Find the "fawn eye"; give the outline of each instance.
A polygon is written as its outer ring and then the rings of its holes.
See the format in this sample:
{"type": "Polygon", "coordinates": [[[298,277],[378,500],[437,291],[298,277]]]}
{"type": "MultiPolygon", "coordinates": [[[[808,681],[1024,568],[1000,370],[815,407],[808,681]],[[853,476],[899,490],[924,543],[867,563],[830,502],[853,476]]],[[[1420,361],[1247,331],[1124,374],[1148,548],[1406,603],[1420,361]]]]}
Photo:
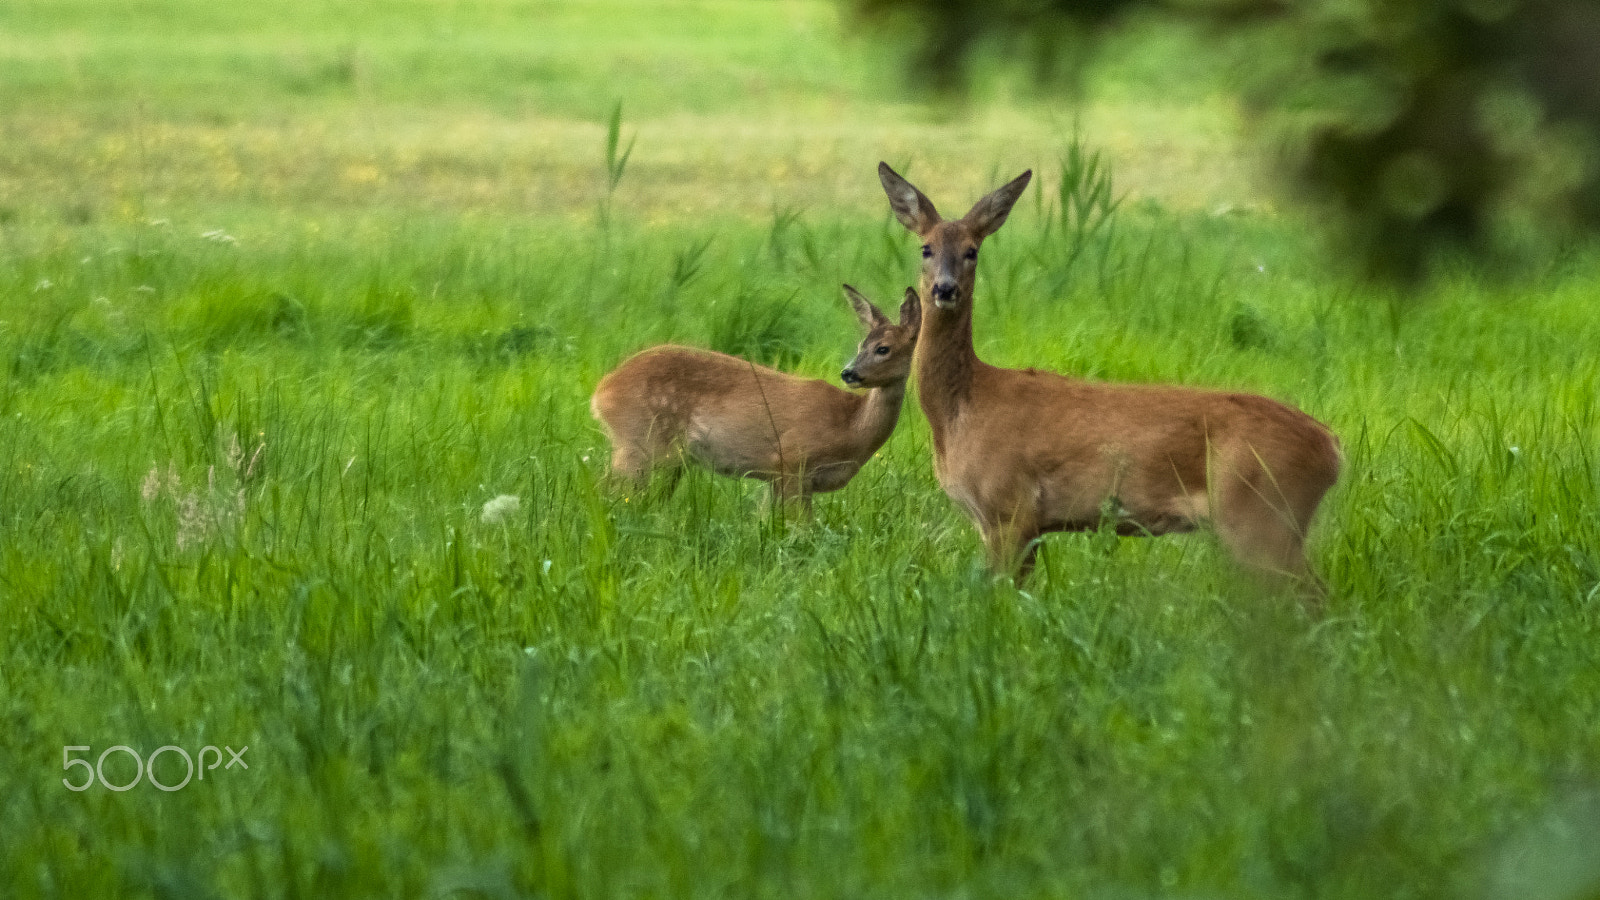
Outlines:
{"type": "Polygon", "coordinates": [[[925,259],[931,258],[933,254],[931,246],[932,245],[924,244],[921,249],[922,257],[925,259]]]}
{"type": "Polygon", "coordinates": [[[890,348],[886,345],[879,344],[874,350],[875,354],[881,356],[886,355],[890,352],[890,348]]]}
{"type": "Polygon", "coordinates": [[[976,259],[978,254],[978,248],[974,247],[966,250],[964,257],[967,261],[972,261],[976,259]]]}

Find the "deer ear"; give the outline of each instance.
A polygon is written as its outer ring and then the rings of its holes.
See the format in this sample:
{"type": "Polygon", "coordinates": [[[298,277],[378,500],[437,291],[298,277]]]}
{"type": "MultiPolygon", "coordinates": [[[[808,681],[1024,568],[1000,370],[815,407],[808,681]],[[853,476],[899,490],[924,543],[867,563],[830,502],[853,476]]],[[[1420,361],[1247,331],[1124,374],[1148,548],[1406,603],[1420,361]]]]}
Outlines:
{"type": "Polygon", "coordinates": [[[859,320],[864,327],[870,330],[881,324],[888,324],[888,319],[866,297],[850,285],[844,284],[843,288],[847,297],[859,320]]]}
{"type": "Polygon", "coordinates": [[[914,288],[907,287],[905,297],[900,309],[900,327],[905,328],[916,329],[920,327],[921,313],[921,303],[918,295],[914,288]]]}
{"type": "Polygon", "coordinates": [[[884,162],[880,162],[878,169],[880,181],[889,199],[891,207],[898,221],[911,232],[922,235],[942,220],[930,200],[884,162]]]}
{"type": "Polygon", "coordinates": [[[1012,181],[990,193],[977,202],[964,218],[969,227],[981,239],[987,237],[999,229],[1005,222],[1013,206],[1022,195],[1032,177],[1030,169],[1012,181]]]}

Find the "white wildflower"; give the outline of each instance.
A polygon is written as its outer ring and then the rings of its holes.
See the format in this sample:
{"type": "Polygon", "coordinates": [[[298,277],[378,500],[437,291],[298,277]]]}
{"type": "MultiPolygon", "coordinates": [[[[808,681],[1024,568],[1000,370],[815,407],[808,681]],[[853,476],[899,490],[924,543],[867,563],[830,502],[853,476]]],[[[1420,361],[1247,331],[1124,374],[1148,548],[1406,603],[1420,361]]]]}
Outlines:
{"type": "Polygon", "coordinates": [[[213,520],[205,501],[201,494],[192,491],[179,498],[177,505],[177,529],[175,538],[177,546],[180,551],[202,543],[212,528],[213,520]]]}
{"type": "Polygon", "coordinates": [[[35,285],[33,289],[34,292],[39,292],[47,290],[54,286],[54,282],[47,278],[41,278],[35,285]]]}
{"type": "Polygon", "coordinates": [[[141,498],[146,503],[153,502],[160,493],[161,483],[159,469],[152,468],[141,482],[140,492],[141,498]]]}
{"type": "Polygon", "coordinates": [[[481,513],[481,521],[488,524],[500,524],[521,509],[521,501],[518,496],[502,494],[495,497],[485,503],[481,513]]]}
{"type": "MultiPolygon", "coordinates": [[[[176,544],[180,551],[206,543],[224,528],[239,520],[245,510],[246,498],[243,490],[235,490],[231,494],[216,490],[213,481],[207,493],[196,490],[185,493],[176,503],[177,523],[176,544]]],[[[214,478],[214,472],[207,476],[209,482],[214,478]]]]}
{"type": "Polygon", "coordinates": [[[175,515],[177,548],[181,551],[207,543],[223,529],[241,520],[246,508],[246,496],[243,489],[228,490],[218,486],[215,466],[208,468],[206,486],[185,490],[175,464],[166,468],[154,467],[142,478],[140,489],[141,498],[147,505],[167,497],[166,505],[175,515]]]}
{"type": "Polygon", "coordinates": [[[168,468],[163,472],[158,465],[151,468],[141,482],[140,494],[143,501],[147,503],[153,502],[162,495],[176,497],[181,485],[180,478],[175,465],[169,464],[168,468]]]}

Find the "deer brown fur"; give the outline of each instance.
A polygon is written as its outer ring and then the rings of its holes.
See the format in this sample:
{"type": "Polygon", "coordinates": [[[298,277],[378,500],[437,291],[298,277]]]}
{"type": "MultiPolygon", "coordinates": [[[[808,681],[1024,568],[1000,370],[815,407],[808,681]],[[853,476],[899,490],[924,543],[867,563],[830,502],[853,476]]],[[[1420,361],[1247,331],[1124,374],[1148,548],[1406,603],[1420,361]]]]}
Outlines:
{"type": "Polygon", "coordinates": [[[893,322],[848,284],[845,293],[867,333],[851,363],[840,374],[845,383],[868,389],[859,395],[819,380],[797,377],[718,352],[667,344],[641,351],[602,378],[592,398],[591,410],[612,441],[612,474],[635,484],[646,481],[654,468],[677,470],[685,459],[722,474],[768,480],[776,498],[808,503],[811,494],[842,489],[892,434],[899,416],[919,332],[921,307],[914,291],[908,289],[900,311],[900,323],[893,322]]]}
{"type": "Polygon", "coordinates": [[[1304,555],[1304,539],[1320,500],[1338,478],[1342,459],[1336,438],[1326,426],[1297,409],[1258,395],[1177,387],[1094,383],[1046,372],[1000,368],[981,362],[972,345],[973,292],[979,246],[1002,225],[1031,178],[1029,171],[983,198],[961,219],[945,222],[925,195],[881,162],[878,174],[898,220],[921,239],[923,315],[914,368],[920,402],[932,429],[937,480],[978,525],[993,569],[1027,575],[1033,565],[1038,537],[1046,532],[1093,530],[1107,525],[1128,536],[1186,532],[1209,520],[1227,547],[1247,566],[1315,585],[1304,555]]]}

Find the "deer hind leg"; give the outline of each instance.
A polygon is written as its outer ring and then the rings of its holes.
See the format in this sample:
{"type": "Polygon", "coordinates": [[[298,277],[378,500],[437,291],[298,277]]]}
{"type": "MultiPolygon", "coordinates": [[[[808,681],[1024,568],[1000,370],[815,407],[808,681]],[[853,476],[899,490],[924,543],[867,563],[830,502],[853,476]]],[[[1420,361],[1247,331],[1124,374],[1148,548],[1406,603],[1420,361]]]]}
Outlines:
{"type": "Polygon", "coordinates": [[[1300,594],[1311,613],[1319,612],[1327,589],[1310,568],[1305,551],[1306,532],[1315,503],[1307,510],[1293,497],[1286,494],[1263,466],[1256,464],[1248,476],[1237,472],[1227,475],[1217,491],[1214,520],[1219,537],[1237,560],[1275,589],[1288,589],[1300,594]]]}

